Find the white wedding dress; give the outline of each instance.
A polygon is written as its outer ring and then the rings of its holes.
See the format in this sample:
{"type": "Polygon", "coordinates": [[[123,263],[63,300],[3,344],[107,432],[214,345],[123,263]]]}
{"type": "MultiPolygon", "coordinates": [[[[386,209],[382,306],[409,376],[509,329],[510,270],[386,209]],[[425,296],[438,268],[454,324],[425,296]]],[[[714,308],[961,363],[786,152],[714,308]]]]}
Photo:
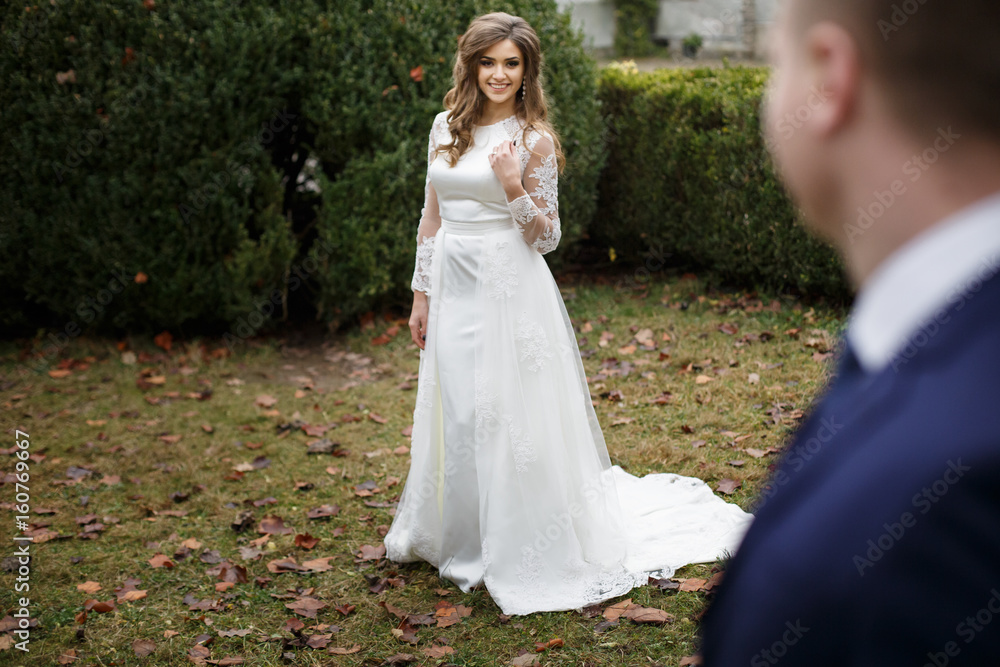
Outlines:
{"type": "Polygon", "coordinates": [[[451,140],[444,111],[436,117],[430,134],[425,202],[417,235],[416,265],[411,286],[429,294],[429,311],[425,350],[421,351],[412,434],[410,469],[385,543],[389,560],[398,562],[427,561],[466,592],[482,581],[504,614],[576,609],[623,594],[647,582],[649,573],[665,577],[684,564],[714,561],[735,550],[753,516],[716,496],[702,480],[665,473],[637,478],[611,462],[592,403],[575,335],[559,291],[543,257],[559,243],[556,163],[551,136],[532,130],[525,132],[516,116],[475,130],[473,144],[452,169],[436,147],[451,140]],[[515,140],[527,194],[509,204],[487,156],[503,140],[515,140]]]}

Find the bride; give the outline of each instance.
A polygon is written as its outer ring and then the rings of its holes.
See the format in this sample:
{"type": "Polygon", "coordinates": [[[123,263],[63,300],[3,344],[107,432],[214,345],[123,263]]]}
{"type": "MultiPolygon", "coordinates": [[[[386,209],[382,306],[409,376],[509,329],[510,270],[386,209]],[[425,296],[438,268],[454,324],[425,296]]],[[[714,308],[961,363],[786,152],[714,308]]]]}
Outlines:
{"type": "Polygon", "coordinates": [[[398,562],[426,561],[466,593],[482,582],[504,614],[576,609],[617,596],[647,582],[649,573],[667,577],[683,564],[714,561],[735,549],[752,516],[717,497],[702,480],[665,473],[636,478],[611,462],[592,403],[574,332],[556,284],[542,255],[555,249],[560,239],[556,175],[564,163],[557,134],[548,122],[540,69],[541,57],[538,35],[522,18],[494,12],[475,19],[459,41],[451,88],[430,131],[424,205],[418,228],[410,329],[421,352],[412,432],[411,465],[391,527],[384,538],[388,559],[398,562]]]}

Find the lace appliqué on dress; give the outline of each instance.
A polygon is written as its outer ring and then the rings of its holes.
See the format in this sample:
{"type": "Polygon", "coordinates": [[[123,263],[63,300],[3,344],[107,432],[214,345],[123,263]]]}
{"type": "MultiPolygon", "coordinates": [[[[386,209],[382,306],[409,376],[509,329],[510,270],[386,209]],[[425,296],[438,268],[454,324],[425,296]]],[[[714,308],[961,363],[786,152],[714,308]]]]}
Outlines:
{"type": "MultiPolygon", "coordinates": [[[[536,207],[530,195],[525,194],[508,203],[512,217],[523,235],[525,229],[537,216],[546,213],[536,207]]],[[[557,247],[561,237],[561,229],[558,217],[552,217],[545,228],[529,246],[543,254],[553,250],[557,247]]]]}
{"type": "Polygon", "coordinates": [[[522,122],[515,114],[500,122],[500,127],[509,141],[516,142],[516,151],[520,159],[520,170],[522,174],[528,162],[529,154],[524,148],[525,141],[522,122]]]}
{"type": "Polygon", "coordinates": [[[548,360],[553,357],[550,344],[546,334],[542,326],[533,320],[529,319],[526,312],[522,312],[517,321],[517,328],[514,335],[520,351],[520,361],[526,361],[529,369],[536,372],[542,369],[548,360]]]}
{"type": "Polygon", "coordinates": [[[541,254],[545,254],[556,249],[561,238],[561,230],[559,218],[550,219],[551,226],[538,236],[530,246],[541,254]]]}
{"type": "Polygon", "coordinates": [[[536,145],[543,135],[535,129],[523,131],[520,124],[515,126],[505,127],[511,140],[517,140],[516,151],[520,160],[520,170],[523,175],[532,153],[536,145]],[[515,136],[520,130],[520,137],[515,136]]]}
{"type": "Polygon", "coordinates": [[[546,203],[546,208],[540,210],[544,214],[558,214],[557,175],[556,158],[554,154],[544,156],[542,164],[534,169],[531,175],[539,182],[531,196],[542,198],[546,203]]]}
{"type": "Polygon", "coordinates": [[[434,138],[433,142],[428,151],[428,167],[433,160],[436,154],[436,147],[441,144],[443,137],[450,141],[450,132],[447,120],[448,113],[441,113],[436,116],[432,126],[432,134],[434,138]]]}
{"type": "Polygon", "coordinates": [[[431,371],[430,364],[425,362],[426,358],[421,350],[421,358],[418,370],[418,385],[414,411],[413,413],[414,419],[424,416],[433,406],[433,392],[435,385],[435,379],[431,371]]]}
{"type": "Polygon", "coordinates": [[[552,251],[557,247],[561,236],[561,229],[558,214],[558,197],[557,182],[558,174],[555,155],[551,154],[544,157],[541,165],[532,170],[532,177],[537,180],[537,185],[532,194],[533,197],[540,198],[546,202],[546,207],[539,211],[550,218],[551,226],[537,238],[531,246],[543,254],[552,251]]]}
{"type": "Polygon", "coordinates": [[[431,290],[431,271],[434,252],[434,246],[435,236],[429,236],[422,239],[417,245],[416,251],[415,268],[411,283],[411,290],[425,292],[429,297],[431,290]]]}
{"type": "Polygon", "coordinates": [[[430,168],[437,156],[437,151],[442,137],[450,136],[446,119],[447,113],[440,113],[435,119],[429,135],[427,155],[427,168],[425,177],[424,196],[424,205],[421,210],[420,221],[416,238],[417,246],[413,276],[411,280],[411,290],[425,292],[429,297],[431,284],[430,278],[434,236],[422,236],[420,230],[428,223],[427,210],[430,187],[430,168]]]}
{"type": "Polygon", "coordinates": [[[523,230],[524,227],[533,221],[540,212],[529,195],[525,194],[508,203],[508,207],[515,223],[523,230]]]}
{"type": "Polygon", "coordinates": [[[537,456],[532,441],[525,435],[520,427],[515,425],[511,416],[507,415],[505,418],[508,424],[508,433],[510,440],[515,465],[515,469],[519,472],[526,472],[528,464],[537,461],[537,456]]]}
{"type": "Polygon", "coordinates": [[[436,539],[430,534],[415,525],[411,530],[411,538],[412,544],[411,551],[422,559],[436,566],[440,563],[440,547],[436,539]]]}
{"type": "Polygon", "coordinates": [[[489,390],[489,385],[487,379],[477,375],[475,381],[475,427],[478,428],[493,426],[499,419],[496,406],[497,395],[489,390]]]}
{"type": "Polygon", "coordinates": [[[484,573],[483,580],[492,597],[496,600],[495,596],[496,586],[495,579],[492,573],[492,558],[488,549],[487,540],[484,536],[482,540],[482,552],[481,556],[483,564],[484,573]]]}
{"type": "Polygon", "coordinates": [[[516,573],[520,581],[526,586],[532,586],[536,584],[540,576],[542,564],[540,556],[536,550],[531,546],[526,545],[521,547],[521,561],[516,569],[516,573]]]}
{"type": "Polygon", "coordinates": [[[509,241],[499,241],[488,253],[486,259],[486,279],[488,294],[492,299],[499,299],[512,296],[518,283],[516,268],[511,256],[509,241]]]}
{"type": "Polygon", "coordinates": [[[492,563],[492,559],[489,553],[487,539],[483,536],[481,544],[481,558],[484,566],[484,570],[488,570],[492,563]]]}
{"type": "MultiPolygon", "coordinates": [[[[393,538],[384,542],[387,550],[386,555],[390,560],[397,562],[412,562],[416,560],[424,560],[436,566],[440,560],[440,544],[436,537],[422,527],[413,512],[413,505],[414,499],[408,495],[414,493],[413,487],[407,486],[404,490],[398,506],[396,518],[393,523],[394,529],[397,522],[406,528],[398,532],[390,532],[389,537],[393,538]],[[400,541],[400,534],[406,537],[400,541]]],[[[421,498],[417,498],[416,502],[421,502],[421,498]]]]}

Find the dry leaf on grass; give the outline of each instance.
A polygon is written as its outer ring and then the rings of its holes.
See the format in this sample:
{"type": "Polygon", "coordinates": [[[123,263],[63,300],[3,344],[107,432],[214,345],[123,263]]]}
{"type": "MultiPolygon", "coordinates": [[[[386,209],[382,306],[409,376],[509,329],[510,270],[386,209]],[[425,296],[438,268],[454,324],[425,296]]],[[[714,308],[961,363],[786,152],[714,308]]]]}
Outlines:
{"type": "Polygon", "coordinates": [[[718,492],[730,495],[734,493],[741,486],[742,482],[728,478],[721,480],[716,488],[718,492]]]}
{"type": "Polygon", "coordinates": [[[138,639],[132,642],[132,648],[136,657],[146,657],[152,654],[156,649],[156,644],[152,640],[144,639],[138,639]]]}
{"type": "Polygon", "coordinates": [[[341,655],[346,655],[355,653],[359,652],[361,648],[360,644],[355,644],[348,648],[338,647],[333,647],[328,649],[327,652],[330,654],[341,655]]]}
{"type": "Polygon", "coordinates": [[[708,580],[700,578],[689,578],[680,581],[679,591],[690,592],[697,592],[703,589],[708,580]]]}
{"type": "Polygon", "coordinates": [[[632,598],[627,599],[611,605],[605,609],[602,615],[607,621],[616,621],[632,603],[632,598]]]}
{"type": "Polygon", "coordinates": [[[165,554],[156,554],[147,561],[153,568],[158,568],[163,567],[169,569],[173,568],[175,566],[165,554]]]}
{"type": "Polygon", "coordinates": [[[308,618],[316,618],[316,612],[329,606],[320,600],[311,597],[303,596],[290,603],[285,604],[285,607],[291,610],[295,613],[308,618]]]}

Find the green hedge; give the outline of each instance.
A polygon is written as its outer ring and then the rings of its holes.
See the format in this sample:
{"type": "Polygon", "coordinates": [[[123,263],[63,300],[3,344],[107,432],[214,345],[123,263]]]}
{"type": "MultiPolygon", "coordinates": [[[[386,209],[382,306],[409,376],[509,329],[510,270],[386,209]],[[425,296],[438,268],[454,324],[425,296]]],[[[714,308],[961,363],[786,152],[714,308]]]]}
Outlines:
{"type": "Polygon", "coordinates": [[[0,270],[0,323],[5,333],[31,333],[41,325],[75,335],[81,331],[224,332],[240,340],[280,319],[290,305],[336,324],[372,307],[408,303],[417,222],[422,202],[427,133],[448,87],[456,40],[474,16],[495,9],[523,15],[536,27],[542,40],[554,113],[569,159],[560,194],[565,242],[553,261],[572,247],[596,209],[596,184],[604,153],[594,65],[554,1],[301,0],[278,4],[267,0],[176,2],[54,0],[25,8],[23,3],[0,8],[0,109],[7,139],[0,153],[0,270]]]}
{"type": "Polygon", "coordinates": [[[17,328],[47,324],[61,329],[144,330],[197,330],[249,311],[263,284],[280,280],[297,249],[284,211],[280,174],[272,165],[267,145],[274,133],[260,127],[274,122],[292,99],[297,75],[285,69],[298,58],[295,45],[273,37],[291,31],[290,17],[277,14],[263,3],[200,2],[196,9],[159,2],[151,12],[139,2],[121,0],[112,2],[65,1],[25,8],[22,3],[3,10],[1,65],[3,122],[9,141],[0,155],[0,210],[3,232],[0,249],[6,258],[0,277],[7,286],[0,305],[4,325],[17,328]]]}
{"type": "Polygon", "coordinates": [[[561,248],[547,257],[556,270],[587,232],[629,262],[661,246],[686,263],[727,281],[838,297],[847,293],[836,255],[804,232],[768,164],[759,133],[759,105],[766,71],[760,69],[678,70],[639,75],[614,66],[598,74],[568,16],[551,1],[302,0],[288,4],[254,0],[203,0],[196,5],[159,0],[150,10],[139,0],[59,0],[34,6],[6,6],[0,12],[0,107],[6,139],[0,158],[0,270],[0,323],[5,333],[31,334],[41,326],[69,337],[88,330],[124,332],[224,333],[238,341],[270,326],[291,309],[338,325],[372,308],[409,305],[415,232],[422,201],[427,132],[449,85],[456,39],[474,16],[496,9],[522,15],[536,27],[543,44],[554,123],[562,136],[568,165],[560,180],[561,248]]]}
{"type": "Polygon", "coordinates": [[[778,182],[763,144],[760,123],[760,105],[768,72],[767,68],[675,69],[642,74],[626,65],[606,67],[600,74],[599,93],[609,128],[607,166],[601,178],[599,208],[590,233],[596,242],[613,247],[621,265],[641,264],[646,252],[670,251],[681,265],[708,273],[720,282],[843,299],[850,295],[839,258],[831,248],[808,233],[800,223],[798,213],[778,182]]]}

